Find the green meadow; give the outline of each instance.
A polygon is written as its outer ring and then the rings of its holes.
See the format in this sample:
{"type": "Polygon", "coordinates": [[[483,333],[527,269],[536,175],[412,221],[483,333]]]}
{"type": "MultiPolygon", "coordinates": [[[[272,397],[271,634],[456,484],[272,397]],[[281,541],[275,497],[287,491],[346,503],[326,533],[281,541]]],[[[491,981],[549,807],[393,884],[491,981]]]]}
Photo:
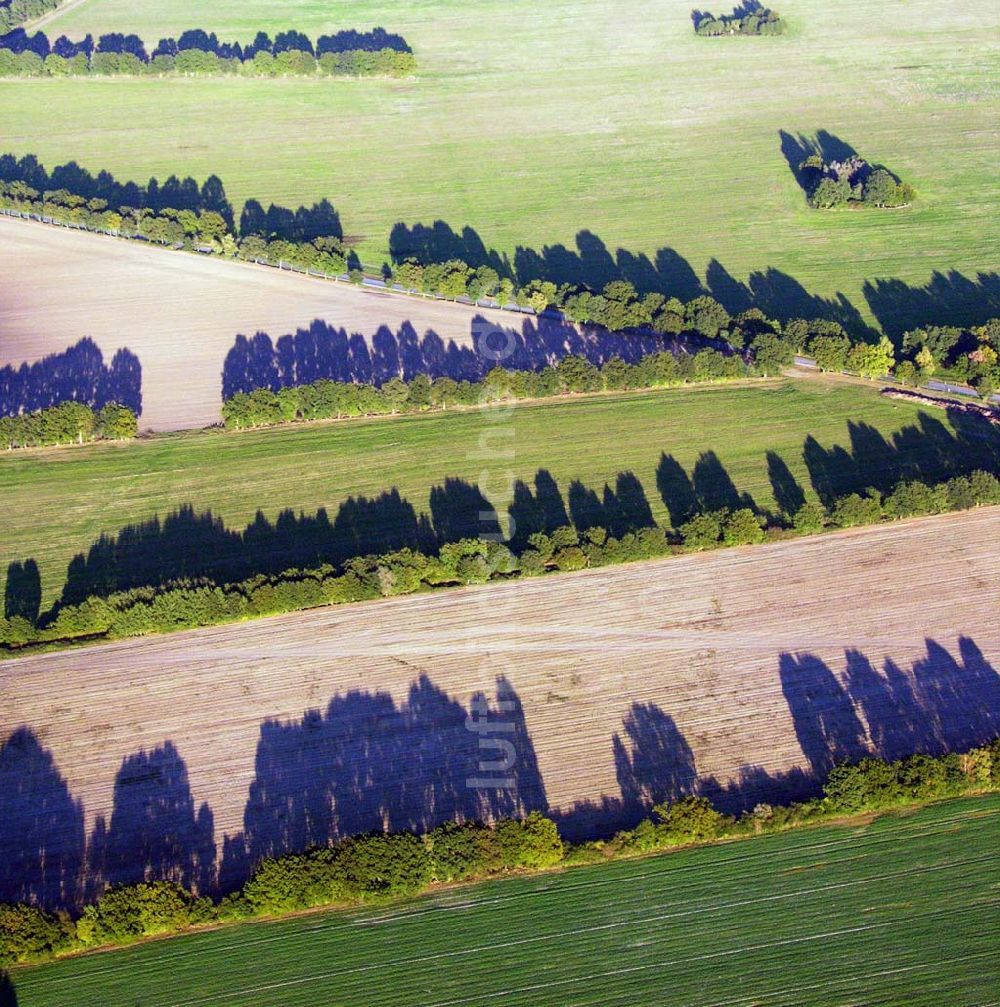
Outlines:
{"type": "Polygon", "coordinates": [[[0,118],[4,149],[36,154],[49,166],[69,160],[131,178],[219,174],[237,208],[249,197],[292,207],[329,197],[365,262],[382,261],[393,224],[443,220],[456,230],[473,227],[486,246],[512,256],[518,247],[575,246],[577,233],[591,231],[614,258],[619,248],[659,263],[664,285],[683,294],[704,277],[715,292],[746,282],[761,301],[803,313],[822,299],[867,322],[901,314],[917,321],[929,304],[919,296],[935,271],[945,274],[930,305],[959,317],[975,313],[996,290],[997,240],[996,102],[1000,77],[994,46],[1000,11],[990,0],[948,5],[926,0],[847,1],[789,0],[778,5],[791,30],[778,38],[705,39],[694,36],[687,0],[553,0],[549,3],[370,0],[359,2],[192,0],[85,0],[46,25],[48,35],[135,31],[150,42],[195,26],[238,40],[291,27],[311,34],[380,25],[404,35],[419,56],[419,75],[410,80],[90,79],[4,82],[0,118]],[[781,131],[810,136],[823,129],[916,186],[919,199],[898,212],[811,212],[780,148],[781,131]],[[903,282],[891,289],[864,286],[880,278],[903,282]]]}
{"type": "Polygon", "coordinates": [[[598,494],[622,472],[632,472],[640,482],[654,519],[669,524],[670,514],[657,480],[662,456],[669,455],[691,476],[700,457],[714,451],[724,473],[710,466],[703,477],[710,484],[728,478],[763,510],[777,507],[766,453],[775,452],[809,499],[816,499],[802,449],[809,435],[828,451],[838,445],[848,453],[833,458],[839,467],[856,454],[862,469],[886,464],[878,455],[867,460],[852,441],[851,425],[867,425],[891,442],[893,433],[909,430],[895,464],[919,466],[940,449],[920,431],[927,421],[950,437],[952,428],[944,412],[924,413],[912,404],[885,399],[871,385],[819,378],[682,388],[516,405],[509,414],[478,410],[407,417],[294,425],[244,433],[190,432],[130,442],[0,454],[0,497],[4,502],[4,533],[0,542],[0,574],[12,562],[34,558],[40,567],[44,601],[53,601],[63,587],[69,561],[101,536],[190,504],[197,512],[210,510],[230,528],[243,529],[260,509],[271,523],[285,508],[310,515],[325,507],[332,519],[348,496],[373,498],[395,488],[419,513],[428,513],[431,490],[452,477],[479,486],[501,513],[511,498],[510,483],[521,479],[532,488],[539,469],[552,474],[566,503],[571,481],[578,480],[598,494]],[[513,450],[513,457],[483,458],[483,446],[513,450]]]}
{"type": "Polygon", "coordinates": [[[426,1007],[502,1004],[512,1007],[631,1007],[637,1003],[691,1007],[840,1007],[846,1003],[906,1007],[993,1003],[1000,980],[996,878],[1000,822],[1000,798],[958,800],[870,822],[799,830],[743,842],[448,890],[405,904],[351,912],[325,912],[272,923],[246,924],[18,971],[13,975],[18,1007],[74,1007],[99,1003],[168,1007],[251,1004],[257,1007],[371,1006],[426,1007]]]}

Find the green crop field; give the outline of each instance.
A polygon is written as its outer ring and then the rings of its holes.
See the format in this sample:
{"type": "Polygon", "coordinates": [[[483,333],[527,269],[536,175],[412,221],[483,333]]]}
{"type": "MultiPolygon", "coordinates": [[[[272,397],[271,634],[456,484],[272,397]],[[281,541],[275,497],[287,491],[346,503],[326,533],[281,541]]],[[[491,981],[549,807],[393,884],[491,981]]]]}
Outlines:
{"type": "Polygon", "coordinates": [[[615,1007],[640,1003],[677,1007],[870,1005],[907,1007],[994,1003],[1000,978],[997,876],[1000,841],[1000,797],[947,802],[912,814],[882,818],[871,824],[808,829],[741,843],[445,891],[404,905],[357,912],[336,912],[222,930],[54,964],[14,974],[19,1007],[67,1007],[99,1003],[164,1007],[252,1003],[256,1007],[410,1005],[433,1007],[482,1004],[615,1007]]]}
{"type": "MultiPolygon", "coordinates": [[[[810,434],[827,450],[839,445],[849,453],[835,458],[840,467],[854,452],[849,424],[866,424],[887,437],[908,427],[910,434],[898,459],[919,467],[933,452],[950,449],[919,431],[928,422],[947,438],[951,429],[945,413],[923,414],[915,405],[881,398],[870,385],[818,378],[607,396],[515,407],[510,417],[479,411],[332,424],[302,425],[241,434],[191,432],[120,445],[101,445],[9,453],[0,457],[0,495],[4,508],[4,534],[0,543],[0,573],[13,561],[34,558],[40,566],[45,601],[55,600],[65,580],[67,565],[76,552],[85,552],[98,536],[189,504],[197,511],[210,510],[230,527],[242,530],[260,508],[271,522],[285,507],[311,514],[325,506],[332,520],[340,503],[350,495],[372,497],[394,488],[420,512],[429,513],[430,490],[450,477],[478,484],[500,511],[510,499],[510,480],[521,479],[532,484],[539,469],[552,473],[565,502],[571,481],[578,480],[601,495],[605,482],[614,487],[619,472],[633,472],[642,484],[654,518],[668,523],[670,515],[658,488],[657,471],[662,454],[672,455],[690,476],[701,453],[714,452],[739,491],[749,493],[761,508],[775,508],[766,453],[776,452],[811,499],[815,498],[802,452],[810,434]],[[483,459],[480,436],[497,427],[514,429],[513,437],[485,442],[514,452],[513,458],[483,459]]],[[[885,467],[879,453],[865,461],[863,444],[857,450],[859,465],[885,467]]]]}
{"type": "MultiPolygon", "coordinates": [[[[997,304],[997,100],[1000,74],[994,46],[1000,11],[992,0],[947,5],[928,0],[787,0],[777,6],[792,26],[787,37],[710,40],[694,37],[688,0],[603,0],[366,2],[85,0],[46,24],[48,35],[136,31],[150,42],[195,26],[247,41],[258,30],[298,29],[310,33],[383,25],[411,41],[421,68],[413,80],[85,79],[5,82],[0,121],[4,149],[37,154],[48,166],[70,159],[132,178],[219,174],[237,207],[250,197],[292,206],[331,198],[365,261],[380,262],[393,224],[444,220],[457,231],[468,225],[500,252],[562,244],[574,250],[577,233],[590,230],[613,258],[618,249],[650,257],[659,286],[690,297],[697,281],[738,303],[733,283],[749,283],[758,302],[780,313],[833,312],[849,319],[918,321],[927,315],[972,321],[997,304]],[[780,148],[781,130],[809,135],[825,130],[917,186],[919,201],[900,211],[821,213],[808,209],[780,148]],[[864,288],[878,278],[902,281],[891,287],[864,288]],[[925,297],[933,272],[946,273],[925,297]]],[[[600,267],[602,246],[587,242],[589,264],[600,267]]]]}

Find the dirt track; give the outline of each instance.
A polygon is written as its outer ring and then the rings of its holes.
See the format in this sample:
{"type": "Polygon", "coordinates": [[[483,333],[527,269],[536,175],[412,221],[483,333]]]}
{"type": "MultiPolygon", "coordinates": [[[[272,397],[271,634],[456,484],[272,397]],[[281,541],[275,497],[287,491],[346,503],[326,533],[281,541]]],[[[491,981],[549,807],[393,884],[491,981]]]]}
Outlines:
{"type": "Polygon", "coordinates": [[[0,216],[0,367],[35,361],[90,336],[103,351],[106,363],[121,346],[137,355],[142,367],[143,410],[141,424],[144,429],[169,430],[210,425],[219,419],[223,362],[237,334],[269,333],[273,341],[318,319],[371,340],[382,325],[397,334],[408,321],[422,339],[429,330],[460,347],[472,346],[471,325],[477,314],[521,332],[524,323],[514,314],[390,295],[271,269],[149,247],[142,244],[0,216]]]}
{"type": "MultiPolygon", "coordinates": [[[[1000,667],[1000,510],[995,508],[828,536],[433,596],[418,596],[0,663],[0,739],[22,724],[32,727],[83,805],[88,836],[98,815],[112,816],[113,782],[125,756],[172,741],[187,765],[195,805],[206,800],[213,811],[216,842],[241,830],[263,720],[300,721],[306,709],[325,710],[332,697],[356,690],[389,692],[399,708],[420,674],[465,707],[476,690],[494,696],[497,676],[505,676],[519,697],[550,807],[566,810],[579,801],[621,797],[611,736],[621,734],[626,749],[644,748],[635,776],[683,774],[675,765],[684,746],[658,712],[632,737],[622,726],[633,704],[653,704],[675,721],[700,774],[724,782],[748,765],[776,774],[808,765],[820,735],[843,755],[853,746],[963,744],[1000,723],[1000,678],[984,661],[1000,667]],[[855,677],[851,695],[866,737],[847,738],[854,715],[831,677],[807,662],[792,661],[779,676],[781,654],[816,655],[843,681],[846,648],[858,648],[881,675],[891,659],[890,679],[855,677]],[[969,637],[983,654],[962,646],[958,638],[969,637]],[[925,662],[913,680],[913,662],[925,662]]],[[[414,771],[422,739],[395,764],[353,766],[366,798],[386,779],[414,771]]],[[[297,749],[271,751],[282,780],[305,790],[319,768],[297,749]]],[[[445,744],[469,735],[452,708],[445,744]]],[[[531,751],[519,735],[517,758],[530,763],[531,751]]]]}

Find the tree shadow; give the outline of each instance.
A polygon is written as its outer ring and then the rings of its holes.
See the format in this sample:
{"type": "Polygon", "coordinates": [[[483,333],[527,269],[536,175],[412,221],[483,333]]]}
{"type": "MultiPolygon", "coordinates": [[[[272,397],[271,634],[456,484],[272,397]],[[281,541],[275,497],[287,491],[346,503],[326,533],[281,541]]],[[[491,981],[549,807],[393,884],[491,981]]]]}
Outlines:
{"type": "Polygon", "coordinates": [[[820,659],[810,654],[782,654],[779,663],[780,677],[799,743],[813,773],[822,778],[836,763],[871,755],[891,761],[915,753],[940,754],[988,743],[1000,733],[1000,677],[971,638],[961,637],[958,642],[959,660],[934,640],[926,640],[927,656],[916,662],[908,673],[889,660],[880,674],[859,649],[846,650],[846,672],[842,680],[820,659]]]}
{"type": "Polygon", "coordinates": [[[397,706],[389,693],[354,691],[333,697],[325,712],[308,710],[300,721],[263,723],[256,756],[256,776],[250,787],[242,835],[226,839],[221,878],[222,889],[231,889],[263,858],[320,846],[347,836],[383,830],[426,832],[445,821],[489,821],[548,809],[545,791],[519,699],[507,679],[498,678],[495,700],[476,693],[467,707],[435,686],[424,672],[410,686],[406,700],[397,706]]]}
{"type": "Polygon", "coordinates": [[[766,455],[769,479],[773,495],[780,514],[788,522],[802,507],[806,503],[805,491],[795,478],[788,466],[778,453],[769,450],[766,455]]]}
{"type": "Polygon", "coordinates": [[[858,156],[858,152],[847,142],[825,130],[818,130],[812,137],[801,133],[794,134],[782,129],[779,133],[781,151],[795,180],[807,195],[811,194],[814,184],[813,178],[814,174],[810,169],[801,167],[804,162],[811,157],[818,157],[823,163],[842,162],[858,156]]]}
{"type": "Polygon", "coordinates": [[[623,731],[628,743],[617,733],[612,737],[616,774],[626,813],[637,819],[647,814],[653,805],[666,801],[671,802],[695,792],[698,778],[693,752],[673,719],[653,703],[633,703],[623,722],[623,731]]]}
{"type": "Polygon", "coordinates": [[[52,909],[76,909],[80,900],[85,845],[83,804],[74,798],[55,764],[50,752],[43,748],[36,734],[27,727],[20,727],[9,736],[0,748],[0,901],[29,903],[52,909]]]}
{"type": "Polygon", "coordinates": [[[0,971],[0,1007],[17,1007],[18,1003],[16,989],[13,981],[9,974],[4,971],[0,971]]]}
{"type": "Polygon", "coordinates": [[[304,205],[295,210],[271,204],[266,211],[256,199],[249,199],[244,205],[241,213],[239,231],[241,236],[255,235],[268,239],[281,239],[294,242],[310,242],[319,237],[330,237],[343,238],[343,230],[338,212],[328,200],[324,199],[308,208],[304,205]]]}
{"type": "Polygon", "coordinates": [[[138,357],[125,347],[117,350],[109,364],[105,365],[102,351],[92,339],[85,337],[61,353],[51,354],[32,364],[23,363],[18,367],[8,365],[0,368],[0,416],[13,416],[51,407],[68,400],[78,401],[94,409],[99,409],[111,402],[116,402],[133,410],[137,415],[141,413],[141,367],[138,357]]]}
{"type": "Polygon", "coordinates": [[[863,293],[871,311],[886,334],[900,346],[902,334],[909,330],[928,325],[967,327],[981,325],[991,318],[1000,316],[1000,272],[979,272],[974,279],[952,270],[947,273],[935,271],[924,286],[911,285],[899,279],[878,279],[864,283],[863,293]]]}
{"type": "Polygon", "coordinates": [[[839,497],[871,488],[888,493],[902,480],[917,479],[929,482],[938,482],[979,469],[994,471],[1000,464],[1000,430],[983,417],[948,408],[947,415],[953,429],[926,413],[919,413],[916,424],[910,424],[895,432],[888,438],[868,423],[849,421],[848,426],[850,447],[835,445],[825,449],[810,434],[804,443],[803,457],[813,488],[825,507],[831,507],[839,497]]]}
{"type": "Polygon", "coordinates": [[[8,565],[4,593],[4,616],[8,619],[19,617],[27,619],[30,623],[36,623],[40,612],[41,598],[41,586],[39,569],[34,558],[22,562],[14,561],[8,565]]]}
{"type": "Polygon", "coordinates": [[[495,351],[483,352],[482,340],[499,339],[504,349],[504,368],[539,371],[573,353],[600,367],[615,355],[629,362],[668,348],[671,343],[657,336],[616,334],[592,327],[577,327],[554,318],[538,317],[500,327],[479,315],[471,321],[469,344],[446,340],[429,328],[421,338],[411,323],[405,321],[395,333],[387,326],[379,326],[369,342],[363,335],[339,329],[317,319],[308,327],[272,340],[268,334],[260,331],[250,338],[238,334],[224,361],[222,376],[222,398],[261,388],[278,389],[325,380],[381,385],[394,378],[410,380],[418,374],[464,381],[480,381],[496,364],[495,351]]]}
{"type": "Polygon", "coordinates": [[[197,811],[191,793],[186,766],[173,743],[168,741],[149,752],[140,751],[125,758],[115,780],[110,825],[101,815],[97,819],[88,845],[87,864],[87,900],[97,899],[106,886],[135,884],[145,881],[169,880],[199,894],[211,893],[215,888],[216,858],[212,812],[204,802],[197,811]]]}

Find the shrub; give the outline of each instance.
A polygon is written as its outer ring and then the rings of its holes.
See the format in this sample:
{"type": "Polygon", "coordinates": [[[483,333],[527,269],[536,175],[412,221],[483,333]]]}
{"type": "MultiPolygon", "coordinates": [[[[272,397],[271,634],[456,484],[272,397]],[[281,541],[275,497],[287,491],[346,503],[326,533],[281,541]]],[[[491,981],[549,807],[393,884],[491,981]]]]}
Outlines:
{"type": "Polygon", "coordinates": [[[522,819],[502,819],[496,824],[495,833],[499,849],[499,857],[504,867],[511,869],[523,868],[544,869],[554,866],[563,859],[564,848],[555,823],[535,810],[522,819]]]}
{"type": "Polygon", "coordinates": [[[414,894],[428,885],[433,875],[433,866],[429,850],[421,838],[411,833],[381,834],[377,833],[343,840],[334,850],[334,860],[338,874],[348,892],[361,898],[386,897],[414,894]]]}
{"type": "Polygon", "coordinates": [[[686,796],[672,803],[664,803],[654,806],[653,811],[662,821],[657,831],[662,840],[670,844],[707,841],[719,837],[732,820],[714,809],[710,801],[706,797],[686,796]]]}
{"type": "Polygon", "coordinates": [[[821,531],[825,522],[825,512],[819,504],[813,501],[808,501],[793,515],[793,526],[795,530],[803,534],[811,534],[821,531]]]}
{"type": "Polygon", "coordinates": [[[763,541],[765,536],[762,520],[749,508],[742,508],[733,512],[726,517],[723,526],[722,533],[724,545],[733,546],[752,544],[758,544],[763,541]]]}
{"type": "Polygon", "coordinates": [[[128,943],[146,937],[178,930],[195,924],[208,922],[214,917],[214,908],[210,899],[196,897],[176,883],[168,881],[152,881],[129,886],[111,887],[93,904],[86,906],[77,926],[78,937],[83,945],[96,945],[108,943],[128,943]]]}
{"type": "Polygon", "coordinates": [[[69,918],[62,914],[49,913],[35,907],[22,904],[10,904],[0,903],[0,965],[6,965],[43,960],[73,947],[76,934],[75,927],[69,918]]]}
{"type": "Polygon", "coordinates": [[[853,493],[836,501],[831,514],[831,521],[835,526],[843,528],[872,524],[879,522],[883,515],[881,503],[877,496],[867,495],[863,497],[857,493],[853,493]]]}
{"type": "Polygon", "coordinates": [[[713,548],[718,544],[722,534],[723,525],[728,515],[725,510],[714,512],[707,512],[694,515],[691,519],[684,523],[679,529],[685,548],[695,551],[713,548]]]}

